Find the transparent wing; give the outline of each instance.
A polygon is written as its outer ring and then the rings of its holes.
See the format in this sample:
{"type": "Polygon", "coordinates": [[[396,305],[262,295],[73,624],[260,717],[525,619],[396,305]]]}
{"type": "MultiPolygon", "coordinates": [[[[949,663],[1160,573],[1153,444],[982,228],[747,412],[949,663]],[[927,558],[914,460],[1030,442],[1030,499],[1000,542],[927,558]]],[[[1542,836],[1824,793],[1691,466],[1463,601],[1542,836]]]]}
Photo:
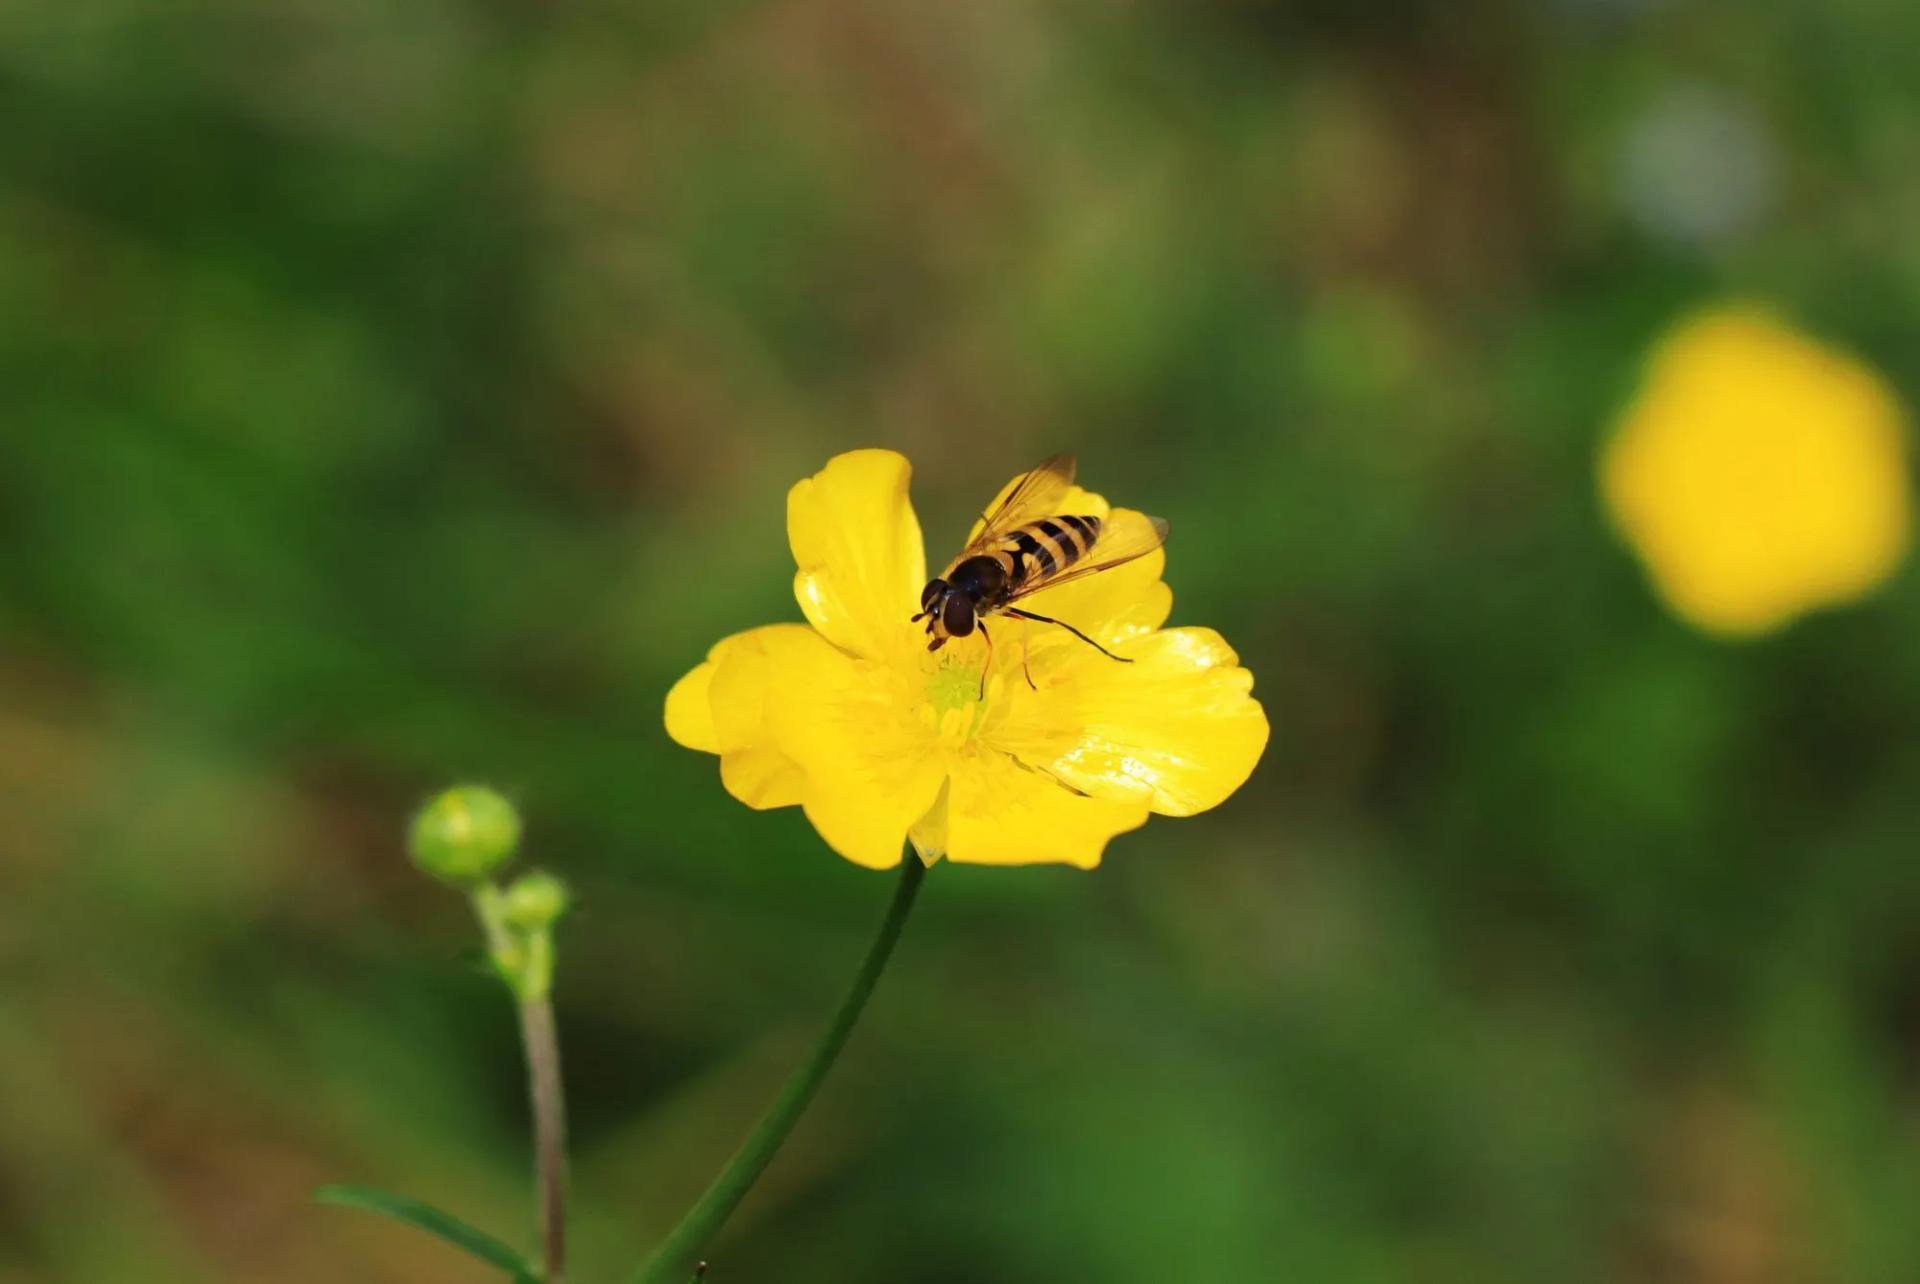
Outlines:
{"type": "Polygon", "coordinates": [[[1044,517],[1057,515],[1074,481],[1076,462],[1072,454],[1061,454],[1048,459],[1019,478],[980,521],[956,563],[996,543],[1013,529],[1044,517]]]}
{"type": "Polygon", "coordinates": [[[1064,571],[1013,595],[1010,603],[1052,588],[1077,581],[1132,561],[1153,551],[1165,544],[1170,528],[1165,519],[1127,510],[1114,510],[1089,553],[1081,561],[1064,571]]]}

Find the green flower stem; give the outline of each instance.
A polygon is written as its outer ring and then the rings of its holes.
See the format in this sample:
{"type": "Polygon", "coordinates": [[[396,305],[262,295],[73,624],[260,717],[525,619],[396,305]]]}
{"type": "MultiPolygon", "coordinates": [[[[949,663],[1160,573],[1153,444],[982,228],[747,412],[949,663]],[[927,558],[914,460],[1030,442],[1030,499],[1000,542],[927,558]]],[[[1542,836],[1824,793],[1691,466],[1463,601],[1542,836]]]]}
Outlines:
{"type": "Polygon", "coordinates": [[[485,933],[490,960],[518,1000],[534,1127],[535,1155],[545,1284],[563,1284],[566,1252],[565,1219],[566,1179],[566,1113],[556,1029],[550,995],[554,963],[554,949],[550,922],[529,927],[514,920],[508,895],[490,881],[472,891],[473,906],[485,933]]]}
{"type": "Polygon", "coordinates": [[[839,1008],[808,1058],[797,1068],[760,1121],[721,1172],[639,1271],[635,1284],[684,1284],[695,1267],[695,1260],[765,1170],[809,1104],[846,1043],[898,940],[927,870],[914,851],[904,855],[902,874],[887,913],[839,1008]]]}
{"type": "Polygon", "coordinates": [[[500,977],[523,1000],[527,997],[525,944],[512,929],[506,919],[504,894],[496,884],[488,880],[472,890],[472,904],[483,930],[489,958],[500,977]]]}
{"type": "Polygon", "coordinates": [[[562,1284],[565,1268],[566,1131],[564,1095],[561,1082],[558,1045],[551,1001],[544,992],[539,997],[523,999],[519,1009],[529,1075],[529,1090],[535,1129],[536,1170],[540,1202],[540,1221],[543,1249],[543,1284],[562,1284]]]}

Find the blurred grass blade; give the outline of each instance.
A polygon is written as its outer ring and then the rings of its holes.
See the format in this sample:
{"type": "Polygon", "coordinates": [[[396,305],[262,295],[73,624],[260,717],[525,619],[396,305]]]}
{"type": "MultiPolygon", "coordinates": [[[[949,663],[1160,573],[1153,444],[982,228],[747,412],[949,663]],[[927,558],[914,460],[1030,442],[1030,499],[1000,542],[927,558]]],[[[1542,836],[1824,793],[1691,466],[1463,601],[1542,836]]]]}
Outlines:
{"type": "Polygon", "coordinates": [[[317,1202],[334,1206],[363,1209],[393,1218],[433,1235],[506,1272],[516,1284],[540,1284],[540,1275],[532,1264],[508,1245],[446,1212],[419,1200],[377,1188],[357,1185],[337,1184],[320,1187],[313,1195],[317,1202]]]}

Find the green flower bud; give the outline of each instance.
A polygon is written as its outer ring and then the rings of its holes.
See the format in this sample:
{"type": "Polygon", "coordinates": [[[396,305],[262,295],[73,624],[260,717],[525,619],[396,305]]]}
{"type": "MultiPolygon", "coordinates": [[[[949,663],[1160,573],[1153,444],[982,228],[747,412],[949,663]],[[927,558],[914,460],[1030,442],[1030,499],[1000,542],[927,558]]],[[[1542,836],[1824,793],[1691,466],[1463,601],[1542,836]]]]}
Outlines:
{"type": "Polygon", "coordinates": [[[481,786],[462,786],[445,791],[429,802],[417,815],[411,828],[409,847],[415,864],[424,872],[440,880],[465,887],[481,881],[512,857],[520,837],[520,821],[512,805],[500,794],[481,786]]]}
{"type": "Polygon", "coordinates": [[[547,928],[566,912],[569,904],[569,896],[565,884],[558,878],[544,871],[533,871],[517,879],[506,889],[504,901],[504,916],[511,925],[526,931],[539,931],[547,928]]]}

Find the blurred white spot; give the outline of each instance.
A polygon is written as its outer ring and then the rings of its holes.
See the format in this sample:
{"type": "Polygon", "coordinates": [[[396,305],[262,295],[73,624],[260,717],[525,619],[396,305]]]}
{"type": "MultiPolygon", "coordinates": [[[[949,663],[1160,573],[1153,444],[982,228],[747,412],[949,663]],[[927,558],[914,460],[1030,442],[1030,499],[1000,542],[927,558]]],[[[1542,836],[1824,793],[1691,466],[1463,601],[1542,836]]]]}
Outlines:
{"type": "Polygon", "coordinates": [[[1692,244],[1717,243],[1748,228],[1764,217],[1772,206],[1777,186],[1779,156],[1766,126],[1748,101],[1699,85],[1674,86],[1648,104],[1628,125],[1619,155],[1619,196],[1630,217],[1648,232],[1664,239],[1692,244]]]}

